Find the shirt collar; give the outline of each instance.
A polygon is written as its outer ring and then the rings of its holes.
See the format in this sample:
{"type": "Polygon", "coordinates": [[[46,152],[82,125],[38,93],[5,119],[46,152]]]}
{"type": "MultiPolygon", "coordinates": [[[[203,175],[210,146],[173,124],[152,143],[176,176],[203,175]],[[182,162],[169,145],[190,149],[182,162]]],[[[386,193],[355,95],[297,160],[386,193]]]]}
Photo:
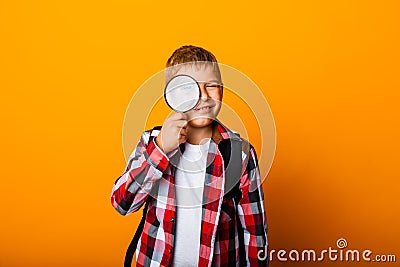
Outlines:
{"type": "Polygon", "coordinates": [[[213,130],[212,133],[212,137],[213,141],[217,144],[219,144],[220,141],[227,139],[240,139],[239,135],[235,133],[224,125],[217,119],[215,119],[212,123],[213,130]]]}

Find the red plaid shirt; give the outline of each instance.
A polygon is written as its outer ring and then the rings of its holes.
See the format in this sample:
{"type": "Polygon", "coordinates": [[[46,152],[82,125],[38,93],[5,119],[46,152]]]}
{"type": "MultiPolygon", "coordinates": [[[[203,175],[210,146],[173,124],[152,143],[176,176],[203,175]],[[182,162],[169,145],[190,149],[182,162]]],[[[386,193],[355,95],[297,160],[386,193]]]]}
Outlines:
{"type": "MultiPolygon", "coordinates": [[[[236,213],[237,211],[243,228],[247,266],[268,266],[268,262],[265,258],[268,244],[267,235],[267,224],[264,209],[264,197],[260,177],[255,149],[250,145],[249,153],[243,153],[242,174],[239,187],[242,194],[240,201],[235,206],[234,199],[224,194],[224,163],[218,145],[221,140],[232,138],[235,134],[216,120],[213,124],[214,128],[208,153],[206,175],[203,196],[201,231],[198,266],[239,266],[240,260],[238,234],[236,223],[236,213]]],[[[173,175],[176,168],[172,162],[174,158],[179,157],[178,148],[166,155],[156,146],[154,138],[150,143],[150,131],[145,131],[129,159],[124,173],[118,178],[113,187],[111,198],[112,205],[123,216],[139,210],[144,203],[152,196],[147,212],[144,228],[137,247],[137,266],[172,266],[174,247],[174,240],[176,211],[175,194],[175,179],[173,175]]]]}

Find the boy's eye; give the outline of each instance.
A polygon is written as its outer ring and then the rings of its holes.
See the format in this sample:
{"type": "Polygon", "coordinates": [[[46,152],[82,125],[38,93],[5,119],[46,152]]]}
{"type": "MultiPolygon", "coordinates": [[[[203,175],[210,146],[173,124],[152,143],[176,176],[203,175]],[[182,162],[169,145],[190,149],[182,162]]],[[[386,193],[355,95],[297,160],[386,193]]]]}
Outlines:
{"type": "Polygon", "coordinates": [[[221,85],[219,84],[206,84],[206,89],[216,89],[221,87],[221,85]]]}

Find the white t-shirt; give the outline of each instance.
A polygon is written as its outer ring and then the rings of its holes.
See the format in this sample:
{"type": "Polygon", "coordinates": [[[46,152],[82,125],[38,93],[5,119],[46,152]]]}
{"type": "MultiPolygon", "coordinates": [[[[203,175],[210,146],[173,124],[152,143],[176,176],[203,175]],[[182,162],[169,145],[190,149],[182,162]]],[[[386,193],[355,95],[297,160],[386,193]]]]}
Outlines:
{"type": "Polygon", "coordinates": [[[175,174],[175,183],[177,207],[175,236],[173,266],[178,267],[183,266],[187,267],[198,266],[200,244],[202,209],[202,199],[204,184],[207,157],[210,139],[206,143],[199,145],[193,145],[185,142],[185,150],[178,164],[175,174]]]}

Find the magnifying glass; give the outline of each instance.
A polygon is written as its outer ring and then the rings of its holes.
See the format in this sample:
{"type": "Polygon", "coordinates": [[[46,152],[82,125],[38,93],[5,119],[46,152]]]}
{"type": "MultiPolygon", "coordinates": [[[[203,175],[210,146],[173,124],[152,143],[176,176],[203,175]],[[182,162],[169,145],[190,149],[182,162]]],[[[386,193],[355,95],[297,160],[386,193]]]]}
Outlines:
{"type": "Polygon", "coordinates": [[[192,77],[184,74],[180,74],[173,77],[166,85],[164,91],[164,97],[167,104],[170,108],[177,112],[186,112],[192,109],[197,105],[200,100],[201,96],[201,92],[200,87],[196,80],[192,77]]]}

